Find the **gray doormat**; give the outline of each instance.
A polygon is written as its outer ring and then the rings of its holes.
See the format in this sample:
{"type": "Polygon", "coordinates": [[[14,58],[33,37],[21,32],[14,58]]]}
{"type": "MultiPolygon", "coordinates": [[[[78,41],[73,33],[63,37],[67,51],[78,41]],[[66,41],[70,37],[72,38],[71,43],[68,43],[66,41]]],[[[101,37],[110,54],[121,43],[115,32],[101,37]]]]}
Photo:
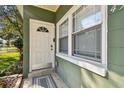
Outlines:
{"type": "Polygon", "coordinates": [[[47,75],[45,76],[38,77],[34,77],[33,76],[32,81],[33,88],[56,88],[56,85],[52,77],[50,76],[52,75],[47,75]]]}

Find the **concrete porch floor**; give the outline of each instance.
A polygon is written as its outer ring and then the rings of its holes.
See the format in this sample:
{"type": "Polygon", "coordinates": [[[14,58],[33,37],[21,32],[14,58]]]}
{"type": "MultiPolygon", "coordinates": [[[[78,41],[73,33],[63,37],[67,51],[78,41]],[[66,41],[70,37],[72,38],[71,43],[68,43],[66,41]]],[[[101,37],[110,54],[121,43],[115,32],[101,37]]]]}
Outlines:
{"type": "MultiPolygon", "coordinates": [[[[50,75],[52,78],[57,88],[67,88],[67,84],[66,86],[65,84],[61,78],[56,74],[58,73],[54,73],[56,72],[51,68],[46,68],[48,69],[45,69],[33,71],[30,73],[29,74],[27,79],[24,79],[22,86],[24,88],[34,88],[34,87],[33,83],[32,82],[34,77],[43,77],[47,75],[50,75]]],[[[39,88],[40,87],[35,87],[35,88],[39,88]]]]}

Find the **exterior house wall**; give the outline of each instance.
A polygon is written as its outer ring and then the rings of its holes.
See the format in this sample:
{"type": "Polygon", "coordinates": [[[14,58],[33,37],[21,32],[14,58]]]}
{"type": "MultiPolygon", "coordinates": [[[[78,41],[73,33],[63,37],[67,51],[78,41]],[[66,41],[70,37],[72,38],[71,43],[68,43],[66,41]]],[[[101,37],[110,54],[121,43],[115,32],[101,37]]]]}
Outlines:
{"type": "Polygon", "coordinates": [[[72,6],[73,5],[61,5],[56,12],[56,22],[58,22],[63,16],[72,6]]]}
{"type": "MultiPolygon", "coordinates": [[[[56,56],[56,71],[69,87],[124,87],[124,38],[123,40],[124,32],[124,20],[123,22],[124,14],[124,9],[121,10],[117,11],[116,11],[113,13],[108,12],[108,62],[108,73],[106,77],[103,77],[96,74],[83,68],[69,62],[63,59],[56,56]]],[[[24,77],[26,77],[28,76],[29,68],[29,52],[30,54],[29,47],[29,18],[31,18],[49,22],[53,23],[57,23],[72,6],[69,6],[61,5],[57,11],[56,13],[32,6],[24,6],[24,12],[23,10],[24,17],[23,15],[24,21],[24,54],[23,59],[24,57],[23,67],[24,65],[23,73],[24,77]]],[[[110,10],[111,6],[110,7],[109,5],[108,10],[110,10]]]]}
{"type": "Polygon", "coordinates": [[[43,9],[33,6],[28,5],[24,5],[23,8],[23,15],[24,13],[23,18],[24,21],[23,24],[24,22],[23,26],[24,38],[23,36],[24,40],[24,45],[23,50],[24,48],[23,63],[23,73],[24,77],[27,77],[29,72],[29,55],[30,57],[29,53],[30,55],[29,46],[29,41],[30,43],[29,38],[29,33],[30,33],[29,29],[30,23],[29,25],[29,20],[30,18],[39,20],[48,22],[55,23],[55,13],[47,10],[43,9]]]}
{"type": "MultiPolygon", "coordinates": [[[[68,86],[69,87],[104,87],[124,87],[124,37],[124,20],[123,22],[124,14],[124,9],[120,10],[119,9],[119,5],[117,8],[114,13],[112,13],[110,12],[111,6],[108,6],[108,57],[107,63],[108,61],[108,72],[106,76],[107,77],[103,77],[96,74],[83,68],[73,64],[63,59],[56,56],[56,65],[57,63],[56,70],[57,72],[60,76],[65,82],[68,86]]],[[[64,15],[63,13],[61,14],[56,14],[56,18],[60,18],[55,22],[59,21],[59,19],[64,15]],[[59,16],[61,15],[61,17],[59,16]]],[[[60,6],[60,7],[57,12],[58,13],[62,13],[60,11],[62,7],[63,12],[64,10],[64,6],[60,6]]],[[[68,12],[67,11],[66,9],[64,13],[68,12]]]]}

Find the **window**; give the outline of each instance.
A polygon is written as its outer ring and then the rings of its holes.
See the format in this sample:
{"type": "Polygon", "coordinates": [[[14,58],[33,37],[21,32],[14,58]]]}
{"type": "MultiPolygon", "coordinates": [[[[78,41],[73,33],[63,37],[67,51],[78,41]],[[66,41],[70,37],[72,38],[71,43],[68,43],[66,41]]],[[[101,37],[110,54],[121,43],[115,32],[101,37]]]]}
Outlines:
{"type": "Polygon", "coordinates": [[[106,6],[96,5],[82,5],[84,6],[75,5],[61,18],[57,24],[57,52],[56,56],[57,56],[68,61],[69,62],[82,67],[100,75],[105,76],[106,76],[107,66],[107,8],[106,6]],[[61,53],[66,53],[66,55],[65,55],[61,53]],[[69,20],[66,20],[67,19],[69,20]]]}
{"type": "Polygon", "coordinates": [[[101,34],[102,30],[101,27],[102,29],[101,23],[102,25],[102,17],[101,6],[96,6],[90,5],[92,6],[81,6],[75,13],[74,11],[73,18],[73,29],[72,38],[73,46],[73,50],[72,52],[74,56],[81,57],[87,59],[94,60],[98,62],[101,62],[101,34]]]}
{"type": "Polygon", "coordinates": [[[59,52],[66,53],[67,55],[68,51],[68,19],[64,21],[59,27],[59,52]]]}
{"type": "Polygon", "coordinates": [[[38,27],[37,31],[40,32],[49,32],[47,28],[42,26],[40,27],[38,27]]]}

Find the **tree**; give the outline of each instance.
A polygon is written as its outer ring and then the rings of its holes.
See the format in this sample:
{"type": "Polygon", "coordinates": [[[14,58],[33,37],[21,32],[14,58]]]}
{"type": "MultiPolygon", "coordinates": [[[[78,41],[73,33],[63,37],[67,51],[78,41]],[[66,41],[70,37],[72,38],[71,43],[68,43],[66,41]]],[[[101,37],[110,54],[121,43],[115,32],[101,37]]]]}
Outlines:
{"type": "Polygon", "coordinates": [[[7,39],[7,44],[10,48],[11,43],[10,40],[14,38],[14,36],[11,32],[7,34],[5,38],[6,41],[7,39]]]}
{"type": "Polygon", "coordinates": [[[23,28],[22,29],[23,25],[23,21],[21,15],[18,10],[16,6],[12,5],[6,5],[8,6],[4,5],[6,6],[2,5],[4,6],[0,6],[0,15],[1,19],[0,17],[2,23],[4,24],[4,29],[10,29],[3,32],[7,33],[10,32],[15,33],[19,32],[20,37],[22,38],[23,36],[22,30],[23,28]]]}
{"type": "Polygon", "coordinates": [[[15,5],[1,5],[0,8],[0,21],[3,26],[3,38],[6,39],[10,40],[10,38],[15,38],[15,43],[17,43],[17,42],[21,44],[14,44],[16,48],[17,47],[18,48],[21,55],[22,55],[23,41],[23,30],[22,32],[23,28],[23,21],[22,17],[17,8],[15,5]],[[20,39],[22,40],[17,40],[20,39]]]}

